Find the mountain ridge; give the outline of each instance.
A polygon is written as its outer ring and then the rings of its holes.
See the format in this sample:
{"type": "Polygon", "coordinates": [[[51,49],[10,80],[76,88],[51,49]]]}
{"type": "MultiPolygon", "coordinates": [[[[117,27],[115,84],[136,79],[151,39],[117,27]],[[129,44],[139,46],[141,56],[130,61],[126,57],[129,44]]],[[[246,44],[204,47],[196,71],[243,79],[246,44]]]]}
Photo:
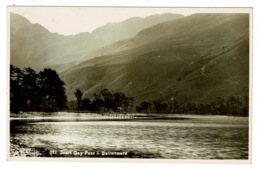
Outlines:
{"type": "Polygon", "coordinates": [[[157,14],[142,18],[143,17],[132,17],[125,20],[121,22],[108,23],[105,25],[98,28],[91,32],[91,34],[101,38],[106,42],[112,43],[118,41],[118,40],[127,39],[132,37],[136,35],[140,30],[145,29],[149,27],[169,20],[173,20],[181,18],[185,17],[184,16],[180,14],[174,14],[167,13],[163,14],[157,14]]]}
{"type": "MultiPolygon", "coordinates": [[[[165,32],[166,29],[162,29],[163,36],[155,36],[154,39],[140,46],[131,49],[99,56],[81,63],[69,71],[62,73],[62,77],[67,84],[68,91],[73,91],[76,86],[83,89],[87,97],[91,97],[94,93],[106,88],[113,91],[120,91],[136,97],[137,104],[145,100],[150,101],[155,100],[166,101],[175,96],[179,102],[204,102],[211,99],[213,100],[217,97],[225,97],[231,95],[248,95],[249,69],[244,69],[249,63],[249,22],[248,15],[244,14],[223,15],[219,14],[215,14],[210,17],[205,14],[192,16],[192,19],[188,18],[166,22],[154,26],[144,30],[149,32],[150,29],[157,29],[158,26],[168,24],[167,28],[171,32],[165,32]],[[199,25],[197,28],[185,26],[185,22],[191,25],[190,21],[194,20],[194,17],[208,22],[199,21],[205,25],[199,25]],[[168,23],[177,23],[184,24],[186,32],[180,27],[174,35],[171,31],[171,27],[175,27],[175,24],[168,23]],[[76,74],[84,78],[78,81],[75,75],[76,74]],[[178,96],[172,95],[173,91],[178,91],[178,96]],[[242,56],[238,51],[242,49],[245,51],[242,56]],[[217,22],[213,27],[212,22],[217,22]],[[241,58],[237,61],[236,56],[241,58]],[[214,79],[213,75],[219,77],[214,79]],[[237,64],[237,68],[233,67],[237,64]],[[214,73],[219,71],[219,74],[214,73]]],[[[74,97],[68,92],[68,96],[74,97]]],[[[135,38],[141,35],[140,34],[134,37],[135,38]]]]}
{"type": "Polygon", "coordinates": [[[41,28],[40,25],[27,23],[21,19],[20,21],[13,18],[11,13],[11,64],[17,65],[21,67],[34,66],[40,69],[46,67],[50,67],[58,70],[62,79],[66,84],[67,95],[69,100],[75,100],[74,92],[76,88],[80,88],[86,97],[91,98],[95,94],[106,88],[114,92],[123,92],[130,96],[134,96],[138,105],[142,101],[149,101],[158,100],[164,102],[168,102],[173,98],[181,104],[190,103],[204,103],[208,101],[213,100],[217,97],[238,96],[248,96],[249,90],[249,14],[196,14],[155,24],[141,30],[132,37],[115,41],[111,40],[109,44],[91,33],[81,33],[77,35],[65,36],[53,33],[49,33],[47,29],[41,28]],[[25,27],[19,27],[20,22],[25,22],[25,27]]]}
{"type": "MultiPolygon", "coordinates": [[[[73,66],[81,62],[81,60],[88,60],[91,53],[92,52],[99,48],[107,45],[115,40],[108,41],[103,39],[97,36],[92,33],[86,32],[82,32],[75,35],[71,35],[67,36],[56,33],[52,33],[47,29],[37,23],[33,24],[27,19],[24,17],[14,13],[10,13],[10,22],[11,32],[10,30],[11,47],[10,51],[11,55],[11,63],[19,67],[25,67],[30,66],[38,71],[45,67],[49,67],[55,69],[59,72],[61,72],[72,66],[73,66]]],[[[125,28],[124,23],[132,19],[131,24],[135,24],[134,23],[135,18],[129,18],[127,20],[113,24],[116,29],[120,24],[122,28],[125,28]]],[[[152,25],[163,22],[164,15],[156,15],[158,20],[158,18],[162,19],[149,24],[152,25]]],[[[176,18],[174,14],[167,16],[166,20],[172,19],[176,18]]],[[[116,37],[121,41],[124,37],[121,35],[116,37]]],[[[135,30],[142,29],[142,26],[136,26],[135,30]]],[[[143,18],[139,18],[138,22],[142,22],[143,18]]],[[[101,26],[100,29],[104,29],[106,28],[101,26]]],[[[178,17],[182,17],[179,14],[178,17]]],[[[149,17],[153,19],[153,16],[149,17]]]]}
{"type": "Polygon", "coordinates": [[[88,51],[101,46],[105,45],[101,40],[87,33],[74,36],[66,36],[55,33],[50,33],[47,29],[43,27],[39,24],[31,24],[26,18],[21,16],[17,14],[11,13],[10,16],[10,55],[11,63],[17,66],[21,67],[25,67],[30,66],[36,70],[40,70],[45,67],[56,68],[54,65],[70,64],[75,65],[71,62],[76,62],[77,64],[77,59],[83,58],[88,51]],[[89,48],[85,48],[87,43],[89,48]]]}

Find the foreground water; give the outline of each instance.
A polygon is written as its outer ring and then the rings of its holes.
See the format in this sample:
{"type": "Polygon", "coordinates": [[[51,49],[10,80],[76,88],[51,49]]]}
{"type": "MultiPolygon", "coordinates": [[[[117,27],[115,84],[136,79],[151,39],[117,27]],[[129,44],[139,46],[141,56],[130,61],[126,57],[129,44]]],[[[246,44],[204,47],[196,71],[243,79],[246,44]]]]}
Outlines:
{"type": "Polygon", "coordinates": [[[11,156],[36,156],[73,157],[101,157],[154,158],[177,159],[248,159],[248,133],[249,131],[248,118],[244,117],[239,117],[209,116],[205,117],[199,116],[193,116],[185,119],[169,120],[114,121],[77,121],[25,120],[11,120],[11,126],[10,141],[13,148],[11,148],[11,156]],[[25,151],[22,154],[15,151],[25,151]]]}

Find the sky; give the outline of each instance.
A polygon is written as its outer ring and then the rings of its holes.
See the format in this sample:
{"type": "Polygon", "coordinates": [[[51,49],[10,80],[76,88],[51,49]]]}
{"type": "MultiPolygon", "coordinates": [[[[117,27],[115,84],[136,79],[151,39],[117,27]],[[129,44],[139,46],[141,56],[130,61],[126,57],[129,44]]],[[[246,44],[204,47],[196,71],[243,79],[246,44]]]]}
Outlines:
{"type": "MultiPolygon", "coordinates": [[[[232,13],[236,13],[238,9],[216,8],[149,8],[113,7],[27,7],[8,7],[9,12],[12,12],[21,15],[25,17],[32,23],[37,23],[41,25],[50,31],[50,32],[57,33],[64,35],[73,35],[78,34],[82,32],[88,32],[90,33],[97,28],[104,25],[109,22],[120,22],[127,19],[131,17],[141,17],[143,18],[151,15],[158,14],[168,13],[179,14],[186,16],[196,13],[221,13],[225,12],[232,13]]],[[[246,8],[244,12],[248,12],[246,8]]]]}
{"type": "Polygon", "coordinates": [[[91,32],[97,28],[109,22],[120,22],[127,19],[131,17],[146,17],[155,14],[171,13],[178,14],[182,14],[186,16],[192,14],[191,10],[180,9],[176,8],[124,8],[98,7],[9,7],[9,11],[23,16],[27,18],[31,23],[38,23],[49,30],[51,32],[55,32],[64,35],[74,35],[83,32],[91,32]]]}

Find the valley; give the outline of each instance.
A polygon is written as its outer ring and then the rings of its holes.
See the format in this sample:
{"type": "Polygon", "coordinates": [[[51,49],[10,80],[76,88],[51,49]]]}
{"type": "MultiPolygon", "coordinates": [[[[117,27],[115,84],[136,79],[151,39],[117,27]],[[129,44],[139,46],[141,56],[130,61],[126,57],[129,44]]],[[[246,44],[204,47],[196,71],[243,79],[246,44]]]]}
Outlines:
{"type": "Polygon", "coordinates": [[[122,92],[135,98],[135,104],[137,105],[144,101],[152,102],[154,99],[163,102],[169,102],[172,97],[181,104],[192,103],[205,103],[219,97],[225,97],[234,96],[239,97],[248,96],[249,90],[249,14],[194,14],[186,17],[176,14],[153,15],[146,18],[131,18],[119,23],[109,23],[97,29],[91,33],[83,33],[72,36],[65,36],[50,32],[37,24],[32,24],[24,18],[15,14],[11,14],[11,64],[21,67],[29,66],[37,70],[47,67],[53,68],[59,72],[61,79],[65,82],[66,92],[69,101],[75,100],[74,91],[79,87],[83,92],[84,97],[91,99],[94,94],[106,88],[113,92],[122,92]]]}

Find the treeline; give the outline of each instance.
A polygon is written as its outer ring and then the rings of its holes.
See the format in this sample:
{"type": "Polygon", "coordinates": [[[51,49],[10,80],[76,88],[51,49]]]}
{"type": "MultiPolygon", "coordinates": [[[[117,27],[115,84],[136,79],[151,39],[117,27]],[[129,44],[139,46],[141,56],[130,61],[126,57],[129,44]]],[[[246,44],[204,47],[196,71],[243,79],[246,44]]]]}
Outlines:
{"type": "Polygon", "coordinates": [[[202,104],[202,103],[197,104],[193,103],[189,103],[184,105],[179,105],[176,100],[172,100],[172,101],[168,103],[164,103],[159,101],[154,101],[151,103],[145,101],[143,102],[138,106],[136,106],[136,111],[138,112],[149,113],[170,113],[187,114],[208,115],[220,115],[241,116],[248,116],[249,108],[249,100],[248,96],[240,97],[230,96],[225,98],[223,97],[218,97],[213,101],[206,103],[202,104]]]}
{"type": "Polygon", "coordinates": [[[239,116],[248,116],[249,114],[249,100],[248,96],[240,97],[231,96],[227,97],[218,97],[213,101],[207,104],[198,104],[190,103],[185,106],[184,106],[182,111],[191,114],[200,114],[205,115],[209,114],[220,115],[239,116]]]}
{"type": "Polygon", "coordinates": [[[219,115],[242,116],[248,116],[249,108],[249,100],[248,96],[240,97],[231,96],[227,97],[218,97],[214,100],[208,103],[204,103],[194,104],[196,103],[179,104],[176,100],[172,98],[170,102],[166,103],[155,100],[151,102],[144,101],[140,103],[140,105],[133,107],[134,105],[135,98],[127,96],[124,93],[120,92],[113,93],[107,89],[104,89],[99,92],[94,94],[91,100],[87,98],[83,98],[83,92],[77,88],[74,93],[75,97],[77,98],[77,102],[73,109],[77,109],[78,111],[82,111],[86,110],[96,112],[111,112],[109,111],[118,112],[128,112],[151,113],[159,113],[186,114],[209,115],[219,115]]]}
{"type": "Polygon", "coordinates": [[[74,93],[74,94],[77,99],[77,110],[79,111],[86,110],[98,112],[102,111],[103,112],[107,112],[111,111],[118,112],[133,112],[134,98],[135,97],[130,97],[125,94],[121,92],[112,93],[112,92],[107,89],[102,89],[99,93],[95,93],[93,96],[94,99],[91,100],[87,98],[83,98],[83,93],[78,87],[74,93]]]}
{"type": "Polygon", "coordinates": [[[170,103],[166,103],[158,101],[154,101],[151,103],[145,101],[141,102],[142,103],[138,106],[136,106],[136,111],[139,112],[143,112],[148,113],[146,112],[161,113],[177,113],[179,110],[179,105],[178,105],[176,100],[172,100],[170,103]]]}
{"type": "MultiPolygon", "coordinates": [[[[83,96],[83,92],[77,88],[74,93],[77,100],[76,105],[74,110],[82,111],[86,110],[94,112],[129,112],[152,113],[194,114],[203,115],[219,115],[242,116],[248,116],[249,108],[249,100],[248,96],[240,97],[231,96],[227,97],[218,97],[214,100],[208,103],[194,103],[180,104],[174,99],[167,103],[156,100],[151,102],[144,101],[142,102],[134,108],[134,104],[135,98],[127,95],[121,92],[117,92],[113,93],[107,89],[104,89],[99,92],[94,94],[91,100],[83,96]]],[[[59,77],[58,73],[50,68],[46,68],[38,73],[29,67],[21,69],[12,65],[10,67],[10,111],[14,113],[21,111],[48,111],[48,112],[68,109],[67,102],[67,97],[65,93],[64,82],[59,77]]]]}
{"type": "Polygon", "coordinates": [[[21,111],[46,111],[50,112],[65,109],[67,109],[67,99],[64,86],[65,84],[59,77],[56,71],[49,68],[46,68],[38,73],[34,70],[29,67],[21,69],[12,65],[10,67],[10,111],[14,113],[21,111]]]}

